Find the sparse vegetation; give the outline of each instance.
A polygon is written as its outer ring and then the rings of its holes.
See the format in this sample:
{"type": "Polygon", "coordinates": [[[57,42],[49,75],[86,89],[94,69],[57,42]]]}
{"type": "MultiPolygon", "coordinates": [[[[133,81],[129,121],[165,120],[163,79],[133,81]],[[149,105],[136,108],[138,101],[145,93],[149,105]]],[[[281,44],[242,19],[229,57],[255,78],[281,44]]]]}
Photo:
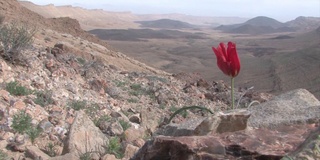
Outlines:
{"type": "Polygon", "coordinates": [[[150,95],[148,96],[152,99],[155,99],[154,93],[152,91],[145,88],[140,85],[142,84],[133,84],[130,86],[131,90],[129,93],[131,95],[138,97],[142,95],[150,95]]]}
{"type": "Polygon", "coordinates": [[[86,60],[80,57],[79,57],[77,58],[76,58],[79,64],[84,65],[86,62],[86,60]]]}
{"type": "Polygon", "coordinates": [[[5,24],[0,26],[0,39],[4,54],[5,59],[9,60],[13,63],[19,57],[21,50],[22,50],[33,43],[33,37],[36,32],[36,29],[31,29],[25,24],[20,24],[16,22],[12,22],[14,23],[5,24]]]}
{"type": "Polygon", "coordinates": [[[127,122],[121,119],[120,118],[119,122],[124,131],[131,127],[130,123],[127,122]]]}
{"type": "Polygon", "coordinates": [[[13,81],[6,84],[6,89],[11,95],[22,96],[31,94],[32,92],[31,90],[21,85],[17,82],[15,81],[13,81]]]}
{"type": "Polygon", "coordinates": [[[29,137],[32,143],[33,145],[35,141],[35,140],[40,134],[42,131],[43,130],[39,127],[30,127],[26,132],[26,133],[29,137]]]}
{"type": "Polygon", "coordinates": [[[40,127],[33,127],[31,122],[32,120],[31,116],[27,113],[24,111],[20,111],[20,112],[14,115],[13,118],[12,124],[11,126],[15,132],[19,132],[17,133],[22,134],[26,133],[29,137],[33,145],[35,140],[38,136],[39,136],[42,130],[40,127]]]}
{"type": "Polygon", "coordinates": [[[113,154],[117,157],[115,158],[122,158],[123,156],[123,154],[121,150],[121,146],[120,139],[117,137],[113,137],[109,139],[109,141],[105,147],[105,148],[106,151],[104,151],[108,154],[113,154]]]}
{"type": "Polygon", "coordinates": [[[135,98],[129,98],[127,101],[130,103],[138,103],[139,100],[135,98]]]}
{"type": "Polygon", "coordinates": [[[57,151],[54,144],[50,142],[46,145],[45,150],[44,152],[50,156],[50,157],[54,157],[57,156],[57,151]]]}
{"type": "Polygon", "coordinates": [[[79,158],[81,159],[79,160],[91,160],[92,156],[92,152],[86,152],[82,154],[81,154],[79,158]]]}
{"type": "Polygon", "coordinates": [[[156,76],[147,76],[146,78],[150,81],[159,81],[163,83],[168,83],[168,80],[164,78],[156,76]]]}
{"type": "Polygon", "coordinates": [[[114,84],[115,83],[117,87],[119,87],[123,89],[126,85],[126,82],[125,82],[118,80],[114,80],[114,84]]]}
{"type": "Polygon", "coordinates": [[[111,119],[108,115],[104,115],[98,118],[95,118],[93,121],[96,126],[99,126],[100,123],[106,121],[110,121],[111,119]]]}
{"type": "Polygon", "coordinates": [[[0,150],[0,160],[9,160],[9,158],[7,154],[2,150],[0,150]]]}
{"type": "Polygon", "coordinates": [[[12,124],[11,126],[15,132],[17,132],[21,134],[22,134],[29,130],[32,126],[31,122],[32,120],[31,116],[27,113],[24,111],[20,111],[20,112],[14,115],[13,118],[12,124]]]}
{"type": "Polygon", "coordinates": [[[178,110],[178,108],[177,107],[172,105],[169,109],[170,112],[174,112],[178,110]]]}
{"type": "Polygon", "coordinates": [[[93,118],[96,116],[97,112],[100,108],[99,104],[95,103],[91,103],[93,104],[89,104],[91,105],[85,109],[86,114],[90,117],[93,118]]]}
{"type": "Polygon", "coordinates": [[[70,103],[69,104],[70,107],[77,111],[78,111],[85,108],[87,105],[87,101],[83,100],[84,101],[77,100],[75,100],[70,103]]]}
{"type": "Polygon", "coordinates": [[[39,91],[35,93],[37,97],[34,100],[35,103],[43,107],[50,104],[53,104],[54,100],[53,102],[52,95],[52,91],[44,90],[46,91],[39,91]]]}

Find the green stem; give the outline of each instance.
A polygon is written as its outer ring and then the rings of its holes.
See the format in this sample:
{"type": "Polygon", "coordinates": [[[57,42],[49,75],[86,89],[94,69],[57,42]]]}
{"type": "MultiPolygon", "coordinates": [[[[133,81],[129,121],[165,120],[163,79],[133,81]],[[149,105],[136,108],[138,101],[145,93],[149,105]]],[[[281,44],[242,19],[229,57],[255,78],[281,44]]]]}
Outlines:
{"type": "Polygon", "coordinates": [[[232,106],[232,111],[234,108],[234,77],[231,77],[231,92],[232,106]]]}

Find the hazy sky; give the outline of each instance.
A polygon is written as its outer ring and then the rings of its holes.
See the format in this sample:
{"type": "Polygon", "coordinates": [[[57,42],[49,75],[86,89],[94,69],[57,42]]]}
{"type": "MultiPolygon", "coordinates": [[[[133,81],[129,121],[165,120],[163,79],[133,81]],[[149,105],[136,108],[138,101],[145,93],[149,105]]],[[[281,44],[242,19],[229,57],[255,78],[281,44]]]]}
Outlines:
{"type": "Polygon", "coordinates": [[[252,18],[258,16],[267,16],[283,22],[292,20],[299,16],[307,16],[320,17],[320,0],[27,0],[36,4],[43,5],[47,4],[62,5],[69,5],[78,6],[91,9],[103,9],[109,11],[130,11],[137,14],[168,13],[181,13],[190,15],[209,16],[235,16],[248,18],[252,18]]]}

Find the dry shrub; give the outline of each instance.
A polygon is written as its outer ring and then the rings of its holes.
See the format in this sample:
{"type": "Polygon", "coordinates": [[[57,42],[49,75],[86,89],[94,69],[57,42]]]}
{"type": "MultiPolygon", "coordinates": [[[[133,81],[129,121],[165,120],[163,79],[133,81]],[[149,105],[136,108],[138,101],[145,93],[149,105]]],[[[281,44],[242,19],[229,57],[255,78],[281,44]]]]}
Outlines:
{"type": "Polygon", "coordinates": [[[36,29],[34,28],[29,27],[25,24],[17,23],[18,22],[14,22],[10,23],[4,24],[0,26],[0,45],[2,48],[3,55],[2,55],[5,59],[10,61],[13,63],[19,56],[22,50],[29,46],[31,46],[33,42],[33,37],[36,32],[36,29]]]}

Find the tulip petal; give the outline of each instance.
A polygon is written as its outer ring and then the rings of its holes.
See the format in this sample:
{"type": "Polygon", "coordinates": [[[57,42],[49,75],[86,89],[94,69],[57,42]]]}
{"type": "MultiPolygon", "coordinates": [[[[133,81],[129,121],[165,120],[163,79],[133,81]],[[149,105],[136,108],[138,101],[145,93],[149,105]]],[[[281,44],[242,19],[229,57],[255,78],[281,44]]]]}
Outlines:
{"type": "Polygon", "coordinates": [[[229,75],[230,75],[230,71],[229,68],[230,68],[227,61],[225,55],[223,54],[227,52],[225,51],[223,53],[223,49],[225,50],[225,49],[223,46],[222,48],[220,44],[217,48],[212,47],[213,50],[216,56],[217,60],[217,64],[219,68],[224,74],[229,75]]]}
{"type": "Polygon", "coordinates": [[[236,44],[232,42],[228,42],[228,46],[227,50],[228,56],[230,63],[231,75],[232,77],[236,77],[239,73],[240,69],[240,62],[236,49],[236,44]]]}

